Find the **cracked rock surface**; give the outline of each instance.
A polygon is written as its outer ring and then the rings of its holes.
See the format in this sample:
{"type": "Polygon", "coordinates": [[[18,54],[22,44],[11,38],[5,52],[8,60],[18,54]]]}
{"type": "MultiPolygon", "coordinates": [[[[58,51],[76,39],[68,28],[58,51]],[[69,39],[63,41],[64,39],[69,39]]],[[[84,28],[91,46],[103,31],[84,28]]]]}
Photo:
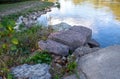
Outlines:
{"type": "Polygon", "coordinates": [[[84,74],[86,75],[87,79],[120,79],[120,61],[119,63],[120,57],[120,46],[118,45],[114,46],[111,46],[106,48],[100,49],[100,50],[86,55],[80,58],[79,62],[78,63],[78,69],[81,69],[84,74]]]}
{"type": "Polygon", "coordinates": [[[50,69],[49,65],[45,64],[41,64],[31,65],[23,64],[25,65],[18,66],[11,69],[12,73],[14,74],[15,78],[20,79],[51,79],[51,74],[49,72],[49,67],[50,69]]]}

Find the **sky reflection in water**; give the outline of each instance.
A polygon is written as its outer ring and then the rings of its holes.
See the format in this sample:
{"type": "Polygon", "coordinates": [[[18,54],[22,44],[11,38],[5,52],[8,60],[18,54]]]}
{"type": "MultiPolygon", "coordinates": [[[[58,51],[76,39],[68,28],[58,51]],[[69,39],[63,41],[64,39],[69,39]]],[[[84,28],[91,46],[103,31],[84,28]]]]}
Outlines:
{"type": "MultiPolygon", "coordinates": [[[[58,24],[62,22],[68,23],[68,24],[73,26],[74,25],[81,25],[89,28],[92,29],[93,33],[93,38],[97,40],[101,45],[101,47],[104,47],[116,44],[120,44],[120,21],[118,20],[116,20],[116,16],[115,16],[110,8],[106,6],[102,7],[95,5],[92,3],[88,1],[83,1],[80,3],[76,5],[74,4],[72,0],[59,0],[60,4],[60,9],[56,8],[52,8],[52,11],[47,13],[48,14],[45,14],[38,18],[38,22],[45,26],[58,24]]],[[[118,8],[119,10],[119,7],[118,8]]]]}

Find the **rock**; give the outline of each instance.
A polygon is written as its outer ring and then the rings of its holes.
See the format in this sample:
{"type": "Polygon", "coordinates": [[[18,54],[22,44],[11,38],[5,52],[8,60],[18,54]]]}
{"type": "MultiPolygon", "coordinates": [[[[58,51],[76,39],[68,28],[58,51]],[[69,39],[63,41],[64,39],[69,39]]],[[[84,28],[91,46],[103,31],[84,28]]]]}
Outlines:
{"type": "Polygon", "coordinates": [[[83,26],[74,26],[71,28],[68,29],[74,31],[78,32],[84,36],[85,36],[89,39],[88,40],[91,38],[92,34],[92,30],[83,26]]]}
{"type": "Polygon", "coordinates": [[[31,19],[33,20],[37,20],[37,15],[33,15],[31,19]]]}
{"type": "Polygon", "coordinates": [[[63,78],[64,79],[87,79],[85,75],[83,75],[85,74],[80,71],[82,70],[76,70],[77,73],[75,74],[70,75],[63,78]]]}
{"type": "Polygon", "coordinates": [[[67,61],[67,58],[66,57],[62,57],[63,62],[64,61],[67,61]]]}
{"type": "Polygon", "coordinates": [[[56,54],[53,58],[53,63],[54,63],[60,67],[60,66],[65,66],[67,62],[67,58],[63,56],[57,56],[56,54]],[[59,65],[61,65],[59,66],[59,65]]]}
{"type": "Polygon", "coordinates": [[[45,11],[46,12],[50,12],[52,10],[50,8],[46,8],[45,11]]]}
{"type": "MultiPolygon", "coordinates": [[[[27,14],[25,17],[21,16],[23,17],[20,16],[17,21],[17,25],[15,26],[18,26],[14,29],[17,29],[17,27],[21,26],[19,25],[23,23],[26,27],[30,27],[35,24],[37,23],[37,19],[43,14],[44,14],[49,11],[51,11],[50,8],[43,11],[40,11],[34,12],[27,14]]],[[[41,21],[41,24],[43,24],[43,21],[41,21]]],[[[43,20],[43,19],[42,18],[42,20],[43,20]]]]}
{"type": "Polygon", "coordinates": [[[88,79],[120,79],[120,60],[119,62],[120,58],[120,46],[116,46],[118,45],[114,46],[111,46],[106,48],[100,49],[100,50],[93,53],[88,54],[80,58],[78,65],[78,68],[82,70],[88,79]]]}
{"type": "Polygon", "coordinates": [[[30,27],[32,25],[32,21],[31,20],[27,18],[23,18],[23,22],[26,27],[30,27]]]}
{"type": "Polygon", "coordinates": [[[91,48],[96,47],[100,47],[100,45],[96,40],[92,39],[88,41],[88,44],[91,48]]]}
{"type": "Polygon", "coordinates": [[[69,53],[69,47],[65,45],[51,40],[46,40],[48,41],[41,41],[38,43],[40,48],[43,50],[46,50],[50,52],[51,53],[57,54],[58,55],[67,56],[69,53]]]}
{"type": "Polygon", "coordinates": [[[83,45],[86,47],[91,47],[87,44],[83,45]]]}
{"type": "Polygon", "coordinates": [[[86,54],[88,54],[99,50],[101,48],[95,47],[96,48],[85,47],[84,46],[77,48],[73,53],[73,54],[75,57],[79,57],[80,55],[80,57],[86,54]]]}
{"type": "Polygon", "coordinates": [[[28,21],[28,18],[23,18],[22,20],[25,25],[28,21]]]}
{"type": "Polygon", "coordinates": [[[31,65],[23,64],[25,65],[18,66],[14,68],[11,69],[12,72],[14,76],[18,79],[51,79],[51,74],[50,76],[49,69],[50,67],[46,64],[41,64],[31,65]]]}
{"type": "Polygon", "coordinates": [[[63,57],[59,56],[54,56],[55,61],[61,59],[63,57]]]}
{"type": "Polygon", "coordinates": [[[62,66],[65,66],[67,62],[67,58],[65,57],[61,57],[63,58],[58,58],[54,59],[54,62],[62,66]]]}
{"type": "MultiPolygon", "coordinates": [[[[92,32],[87,33],[87,32],[83,30],[84,31],[80,30],[83,29],[83,27],[73,26],[75,27],[72,27],[68,30],[67,31],[63,31],[51,34],[50,34],[48,38],[55,41],[59,42],[66,45],[70,46],[72,50],[76,49],[78,47],[85,45],[90,38],[91,40],[91,34],[88,34],[92,32]],[[79,30],[75,30],[75,29],[79,29],[79,30]]],[[[85,28],[84,29],[88,30],[89,29],[85,28]]]]}
{"type": "Polygon", "coordinates": [[[0,79],[4,79],[1,77],[0,75],[0,79]]]}
{"type": "Polygon", "coordinates": [[[57,62],[56,65],[55,63],[56,67],[61,68],[63,67],[59,64],[57,62]]]}
{"type": "Polygon", "coordinates": [[[74,73],[73,75],[67,76],[62,79],[78,79],[74,73]]]}
{"type": "Polygon", "coordinates": [[[60,31],[67,30],[72,26],[63,22],[62,22],[59,24],[53,25],[52,28],[57,31],[60,31]]]}

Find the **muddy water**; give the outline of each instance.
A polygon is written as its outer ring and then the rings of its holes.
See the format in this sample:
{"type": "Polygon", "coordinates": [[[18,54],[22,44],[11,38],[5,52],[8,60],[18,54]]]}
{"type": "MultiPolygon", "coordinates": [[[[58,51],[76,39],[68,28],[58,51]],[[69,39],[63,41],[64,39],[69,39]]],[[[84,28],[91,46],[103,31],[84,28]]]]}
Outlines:
{"type": "MultiPolygon", "coordinates": [[[[57,7],[52,8],[52,11],[45,14],[38,18],[38,22],[43,25],[47,26],[50,25],[54,25],[58,24],[62,22],[64,22],[68,24],[73,26],[74,25],[81,25],[92,29],[93,33],[93,38],[97,40],[101,45],[101,47],[104,47],[116,44],[120,44],[120,0],[57,0],[60,5],[57,9],[57,7]]],[[[49,0],[47,1],[56,2],[56,0],[55,0],[49,0]]]]}

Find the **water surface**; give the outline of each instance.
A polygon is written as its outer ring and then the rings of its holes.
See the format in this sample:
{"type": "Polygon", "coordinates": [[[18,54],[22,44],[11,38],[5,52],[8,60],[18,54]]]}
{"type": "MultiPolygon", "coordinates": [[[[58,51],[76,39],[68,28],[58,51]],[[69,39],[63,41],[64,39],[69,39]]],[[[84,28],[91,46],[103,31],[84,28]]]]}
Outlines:
{"type": "MultiPolygon", "coordinates": [[[[68,24],[73,26],[74,25],[81,25],[89,28],[92,29],[93,33],[93,38],[98,41],[101,45],[101,47],[104,47],[116,44],[119,44],[120,46],[120,0],[87,0],[57,0],[60,4],[60,7],[58,8],[56,7],[52,8],[52,11],[45,14],[38,18],[38,22],[46,26],[50,25],[54,25],[58,24],[62,22],[64,22],[68,24]]],[[[56,2],[56,0],[48,0],[49,1],[56,2]]]]}

